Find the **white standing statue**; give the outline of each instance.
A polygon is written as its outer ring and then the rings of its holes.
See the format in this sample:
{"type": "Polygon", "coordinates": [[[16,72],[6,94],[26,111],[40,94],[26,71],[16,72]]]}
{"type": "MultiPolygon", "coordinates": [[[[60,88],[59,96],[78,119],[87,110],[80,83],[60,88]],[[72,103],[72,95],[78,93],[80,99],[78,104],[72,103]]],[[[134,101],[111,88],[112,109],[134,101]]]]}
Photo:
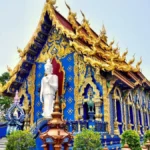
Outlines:
{"type": "Polygon", "coordinates": [[[43,116],[46,118],[51,118],[51,114],[53,113],[53,107],[54,103],[55,95],[58,89],[58,76],[56,75],[51,74],[53,73],[53,69],[50,59],[48,59],[45,65],[45,70],[46,76],[43,77],[41,83],[40,100],[43,104],[44,105],[43,110],[43,116]]]}

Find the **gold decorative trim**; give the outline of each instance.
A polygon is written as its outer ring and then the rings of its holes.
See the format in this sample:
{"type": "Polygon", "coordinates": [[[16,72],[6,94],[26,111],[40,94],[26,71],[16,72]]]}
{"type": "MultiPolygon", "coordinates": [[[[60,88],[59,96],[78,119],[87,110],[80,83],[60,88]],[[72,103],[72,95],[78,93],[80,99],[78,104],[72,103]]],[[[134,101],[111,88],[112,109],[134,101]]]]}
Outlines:
{"type": "Polygon", "coordinates": [[[81,99],[79,100],[83,100],[84,98],[83,93],[84,95],[84,90],[89,83],[90,85],[93,89],[94,93],[95,91],[94,98],[95,99],[100,98],[100,92],[97,88],[95,84],[93,83],[92,78],[93,77],[89,77],[87,78],[86,78],[84,83],[83,84],[81,88],[81,90],[79,94],[81,99]]]}
{"type": "Polygon", "coordinates": [[[117,87],[115,87],[113,94],[113,98],[112,96],[113,99],[120,100],[122,95],[120,89],[117,87]],[[117,94],[117,90],[119,93],[119,97],[117,94]]]}
{"type": "Polygon", "coordinates": [[[79,116],[78,111],[78,103],[77,105],[79,98],[79,79],[77,71],[78,73],[78,54],[76,53],[74,53],[74,93],[75,107],[75,112],[74,117],[75,115],[75,120],[76,120],[80,119],[77,117],[79,116]]]}
{"type": "Polygon", "coordinates": [[[28,85],[29,83],[28,87],[28,91],[31,96],[31,113],[30,122],[30,126],[32,126],[34,122],[34,109],[35,95],[35,75],[36,71],[36,67],[35,63],[32,67],[32,69],[29,76],[28,77],[28,85]]]}

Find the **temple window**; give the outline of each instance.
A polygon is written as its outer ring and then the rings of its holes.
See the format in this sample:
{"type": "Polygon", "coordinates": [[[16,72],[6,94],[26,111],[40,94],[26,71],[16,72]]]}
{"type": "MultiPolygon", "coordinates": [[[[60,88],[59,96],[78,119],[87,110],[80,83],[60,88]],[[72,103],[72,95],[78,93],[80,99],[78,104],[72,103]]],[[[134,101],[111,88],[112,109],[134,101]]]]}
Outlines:
{"type": "Polygon", "coordinates": [[[122,108],[123,110],[122,105],[122,99],[120,90],[117,88],[114,90],[113,100],[115,101],[113,103],[114,107],[113,105],[114,109],[114,133],[117,134],[121,134],[123,131],[123,119],[122,108]]]}

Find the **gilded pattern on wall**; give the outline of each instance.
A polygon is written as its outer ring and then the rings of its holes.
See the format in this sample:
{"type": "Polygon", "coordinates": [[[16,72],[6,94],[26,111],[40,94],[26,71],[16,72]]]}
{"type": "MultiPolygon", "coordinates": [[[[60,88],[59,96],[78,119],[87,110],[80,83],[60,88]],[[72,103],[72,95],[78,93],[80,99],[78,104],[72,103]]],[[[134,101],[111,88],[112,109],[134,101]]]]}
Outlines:
{"type": "Polygon", "coordinates": [[[31,96],[31,110],[30,125],[32,126],[34,122],[34,106],[35,94],[34,96],[35,92],[34,94],[35,90],[35,75],[36,67],[35,63],[32,67],[31,71],[28,77],[28,91],[31,96]]]}
{"type": "Polygon", "coordinates": [[[30,106],[28,97],[26,91],[27,85],[26,87],[26,83],[25,81],[19,91],[20,100],[22,96],[24,96],[23,103],[23,108],[25,112],[25,116],[24,125],[23,129],[25,130],[29,130],[30,126],[30,115],[31,107],[30,106]]]}
{"type": "Polygon", "coordinates": [[[75,71],[74,76],[74,83],[75,87],[74,88],[74,92],[75,106],[75,115],[74,113],[75,117],[75,120],[78,120],[78,114],[79,116],[78,111],[78,107],[77,103],[79,99],[79,83],[78,68],[78,54],[76,53],[74,53],[74,73],[75,71]]]}
{"type": "Polygon", "coordinates": [[[99,97],[100,99],[100,92],[97,88],[95,84],[93,83],[91,75],[90,77],[87,77],[84,82],[81,88],[80,93],[81,94],[79,94],[81,99],[79,100],[83,100],[84,98],[83,93],[84,95],[84,91],[87,85],[90,84],[90,85],[93,89],[94,94],[95,92],[94,96],[94,100],[98,99],[99,97]]]}
{"type": "Polygon", "coordinates": [[[37,58],[37,62],[45,62],[48,58],[52,58],[57,56],[58,57],[60,58],[64,57],[74,51],[74,49],[70,46],[69,46],[68,42],[69,42],[67,38],[58,31],[53,27],[50,32],[49,35],[47,42],[44,46],[44,47],[40,54],[38,60],[37,58]]]}
{"type": "Polygon", "coordinates": [[[108,85],[107,81],[108,82],[105,78],[102,78],[103,93],[103,97],[104,111],[104,121],[108,123],[108,132],[111,133],[110,118],[110,112],[111,114],[110,109],[110,105],[109,96],[110,92],[112,89],[116,80],[117,79],[112,79],[111,82],[110,80],[108,85]]]}
{"type": "Polygon", "coordinates": [[[86,65],[84,61],[83,62],[83,57],[80,55],[78,55],[78,61],[77,59],[78,63],[78,68],[77,72],[74,72],[79,74],[79,87],[81,87],[81,86],[84,82],[86,71],[86,65]]]}

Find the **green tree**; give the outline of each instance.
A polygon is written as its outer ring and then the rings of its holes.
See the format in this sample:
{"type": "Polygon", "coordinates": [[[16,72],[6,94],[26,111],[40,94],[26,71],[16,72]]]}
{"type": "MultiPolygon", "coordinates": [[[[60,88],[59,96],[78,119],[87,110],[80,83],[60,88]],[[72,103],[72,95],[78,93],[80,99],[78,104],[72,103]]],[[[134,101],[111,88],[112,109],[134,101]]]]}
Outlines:
{"type": "Polygon", "coordinates": [[[35,147],[35,139],[34,139],[32,134],[28,131],[23,131],[19,130],[17,131],[16,131],[7,136],[7,140],[8,140],[6,147],[6,150],[29,150],[31,148],[35,147]]]}
{"type": "Polygon", "coordinates": [[[10,105],[12,102],[12,98],[11,98],[7,96],[1,96],[0,99],[0,106],[4,105],[4,110],[7,110],[10,106],[10,105]]]}
{"type": "Polygon", "coordinates": [[[135,130],[128,130],[124,131],[124,132],[121,136],[121,141],[122,147],[126,142],[132,150],[141,150],[140,142],[140,138],[138,134],[135,130]]]}
{"type": "Polygon", "coordinates": [[[144,135],[144,143],[145,143],[149,140],[150,142],[150,130],[147,130],[144,135]]]}
{"type": "Polygon", "coordinates": [[[3,73],[0,77],[0,82],[3,86],[10,78],[9,73],[7,72],[3,73]]]}
{"type": "MultiPolygon", "coordinates": [[[[2,111],[6,113],[7,109],[9,108],[11,103],[12,103],[12,98],[7,96],[4,96],[0,95],[0,108],[3,110],[0,110],[2,113],[2,111]]],[[[10,78],[9,74],[10,73],[7,72],[3,73],[0,77],[0,84],[5,85],[3,84],[7,84],[6,83],[10,78]]],[[[3,121],[5,121],[4,117],[5,118],[4,116],[0,116],[0,120],[3,121]]],[[[1,92],[0,94],[2,94],[1,92]]]]}
{"type": "Polygon", "coordinates": [[[81,133],[77,134],[74,139],[74,148],[72,149],[77,150],[101,150],[101,146],[100,133],[96,132],[94,132],[94,130],[83,129],[81,133]]]}

